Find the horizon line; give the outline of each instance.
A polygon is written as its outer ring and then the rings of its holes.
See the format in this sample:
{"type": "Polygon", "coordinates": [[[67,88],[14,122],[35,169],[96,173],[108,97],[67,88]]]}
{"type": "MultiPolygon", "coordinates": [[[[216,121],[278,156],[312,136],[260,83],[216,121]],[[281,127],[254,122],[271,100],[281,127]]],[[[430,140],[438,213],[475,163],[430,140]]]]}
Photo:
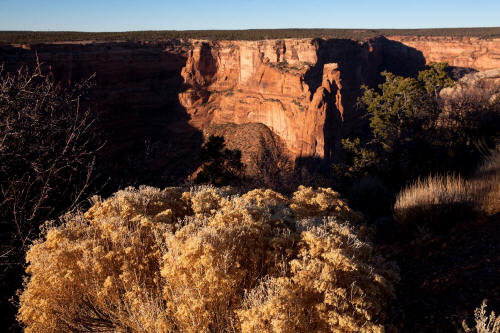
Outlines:
{"type": "Polygon", "coordinates": [[[312,28],[299,28],[295,27],[279,28],[258,28],[236,29],[160,29],[156,30],[152,29],[138,30],[127,30],[105,31],[69,30],[0,30],[0,32],[44,32],[42,33],[51,32],[61,32],[84,33],[119,33],[142,32],[171,32],[214,31],[261,31],[266,30],[270,31],[277,30],[341,30],[354,31],[358,30],[362,31],[379,30],[427,30],[450,29],[448,30],[457,29],[482,29],[489,28],[493,29],[497,28],[500,29],[500,26],[479,26],[461,27],[458,26],[454,27],[436,27],[428,28],[430,27],[422,28],[318,28],[320,27],[312,28]]]}

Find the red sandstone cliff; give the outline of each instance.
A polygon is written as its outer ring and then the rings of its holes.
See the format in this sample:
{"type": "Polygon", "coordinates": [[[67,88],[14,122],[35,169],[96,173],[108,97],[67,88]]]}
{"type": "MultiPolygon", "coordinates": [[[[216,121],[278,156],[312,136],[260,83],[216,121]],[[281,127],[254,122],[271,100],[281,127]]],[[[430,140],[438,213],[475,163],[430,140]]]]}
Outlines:
{"type": "Polygon", "coordinates": [[[399,37],[393,36],[387,38],[413,48],[414,48],[422,53],[427,62],[446,62],[451,66],[474,69],[480,71],[500,68],[500,38],[484,39],[476,37],[426,37],[404,36],[399,37]]]}
{"type": "Polygon", "coordinates": [[[310,156],[322,158],[329,153],[326,149],[324,127],[329,119],[327,113],[333,113],[338,122],[332,125],[339,128],[343,110],[340,91],[342,87],[338,66],[334,63],[324,64],[322,70],[321,84],[314,92],[306,81],[306,73],[318,63],[317,46],[310,40],[268,40],[256,42],[207,42],[195,41],[182,74],[189,89],[179,95],[180,101],[187,111],[191,118],[190,122],[194,127],[202,129],[211,124],[236,123],[261,123],[267,126],[284,140],[293,156],[298,157],[310,156]]]}
{"type": "Polygon", "coordinates": [[[22,46],[0,45],[0,62],[5,62],[12,70],[20,64],[34,62],[35,55],[53,71],[56,78],[62,82],[70,82],[97,73],[97,86],[94,99],[105,116],[108,139],[118,154],[141,145],[146,137],[158,142],[159,155],[152,167],[162,170],[174,160],[182,168],[193,160],[193,150],[201,144],[201,131],[213,124],[263,123],[282,139],[293,158],[316,158],[327,161],[333,161],[340,136],[355,130],[361,122],[354,105],[362,84],[373,86],[378,83],[380,70],[388,70],[400,74],[413,74],[430,61],[446,61],[453,66],[482,70],[500,67],[500,39],[485,40],[473,38],[423,37],[381,37],[364,42],[337,39],[329,40],[296,39],[253,41],[181,41],[149,42],[43,44],[22,46]]]}

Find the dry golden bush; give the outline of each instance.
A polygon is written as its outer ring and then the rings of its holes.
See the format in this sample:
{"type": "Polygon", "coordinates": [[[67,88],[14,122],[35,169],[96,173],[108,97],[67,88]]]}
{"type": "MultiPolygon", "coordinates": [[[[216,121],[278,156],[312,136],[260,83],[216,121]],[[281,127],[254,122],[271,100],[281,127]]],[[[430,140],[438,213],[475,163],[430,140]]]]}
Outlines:
{"type": "Polygon", "coordinates": [[[311,219],[303,224],[307,230],[302,231],[298,247],[298,256],[288,263],[289,270],[287,275],[263,279],[260,284],[246,295],[242,310],[238,311],[243,332],[383,332],[383,326],[376,324],[382,321],[388,295],[394,295],[392,282],[397,280],[397,275],[382,267],[373,254],[370,245],[359,240],[350,226],[341,223],[333,217],[323,218],[318,226],[318,220],[311,219]]]}
{"type": "Polygon", "coordinates": [[[269,189],[262,190],[258,189],[254,190],[248,192],[242,196],[244,200],[250,203],[257,205],[258,207],[275,206],[284,206],[288,204],[288,199],[283,195],[279,193],[269,189]]]}
{"type": "Polygon", "coordinates": [[[344,201],[341,200],[339,193],[329,188],[322,188],[314,189],[311,187],[300,186],[293,195],[290,207],[297,213],[297,217],[301,218],[317,216],[336,216],[343,220],[348,220],[352,222],[359,222],[362,220],[362,216],[358,213],[351,210],[344,201]]]}
{"type": "Polygon", "coordinates": [[[26,332],[73,332],[116,331],[151,332],[160,331],[169,324],[161,294],[163,286],[160,274],[161,247],[163,235],[173,231],[174,216],[183,217],[187,206],[181,201],[182,192],[176,189],[160,190],[148,187],[142,187],[138,190],[129,189],[118,192],[111,198],[105,201],[97,200],[92,208],[84,215],[70,216],[62,226],[48,229],[44,239],[35,243],[27,253],[29,279],[20,298],[19,320],[26,326],[26,332]]]}
{"type": "Polygon", "coordinates": [[[32,246],[27,255],[28,264],[26,285],[20,297],[19,321],[26,326],[26,332],[294,332],[382,332],[385,310],[394,293],[392,284],[397,280],[397,274],[375,255],[370,245],[359,238],[354,225],[360,222],[359,214],[352,212],[333,190],[301,187],[291,199],[271,190],[255,190],[240,196],[212,187],[200,187],[187,192],[175,187],[162,190],[147,187],[118,192],[107,200],[95,199],[93,207],[84,214],[68,216],[60,227],[49,226],[41,239],[32,246]]]}
{"type": "Polygon", "coordinates": [[[169,317],[175,318],[181,332],[220,332],[237,330],[238,324],[233,311],[241,305],[241,296],[245,290],[253,288],[260,277],[264,275],[275,275],[279,267],[280,260],[287,256],[286,249],[291,248],[291,239],[283,228],[273,226],[273,221],[262,209],[247,206],[239,197],[228,202],[211,216],[194,218],[184,227],[167,239],[167,250],[163,258],[162,275],[166,281],[164,292],[169,317]]]}

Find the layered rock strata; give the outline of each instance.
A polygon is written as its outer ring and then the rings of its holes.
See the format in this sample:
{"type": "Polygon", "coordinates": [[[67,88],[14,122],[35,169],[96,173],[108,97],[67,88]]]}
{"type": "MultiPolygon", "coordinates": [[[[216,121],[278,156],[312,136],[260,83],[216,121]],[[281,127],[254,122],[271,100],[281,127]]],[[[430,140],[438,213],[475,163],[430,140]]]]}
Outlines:
{"type": "Polygon", "coordinates": [[[478,71],[482,71],[500,68],[500,38],[495,38],[487,39],[476,37],[442,37],[392,36],[389,39],[420,51],[427,62],[446,62],[451,66],[474,69],[478,71]]]}
{"type": "Polygon", "coordinates": [[[152,169],[165,170],[167,165],[178,164],[175,168],[186,169],[186,165],[194,163],[196,152],[202,140],[201,132],[212,125],[258,123],[265,125],[284,142],[288,154],[295,160],[318,160],[329,163],[335,160],[340,137],[362,128],[361,114],[355,108],[356,99],[361,93],[361,85],[375,86],[380,80],[379,71],[386,70],[403,75],[413,75],[431,61],[446,61],[452,66],[474,70],[500,68],[500,39],[429,37],[380,37],[362,42],[350,40],[293,39],[254,41],[208,41],[196,40],[153,42],[73,43],[0,46],[0,62],[5,63],[8,70],[13,70],[22,64],[32,64],[36,58],[46,66],[63,85],[96,74],[97,86],[92,98],[102,113],[103,121],[112,155],[144,148],[145,139],[157,142],[155,160],[150,164],[152,169]]]}
{"type": "Polygon", "coordinates": [[[333,154],[331,146],[331,133],[326,132],[326,126],[339,133],[343,114],[341,74],[337,63],[323,64],[321,69],[313,79],[307,76],[318,63],[318,45],[308,39],[278,41],[244,42],[194,42],[185,67],[182,74],[188,89],[179,94],[179,99],[191,118],[190,122],[194,127],[202,129],[211,124],[238,123],[261,123],[267,126],[287,143],[287,148],[294,157],[312,156],[322,158],[333,154]],[[316,87],[309,81],[315,81],[316,87]]]}

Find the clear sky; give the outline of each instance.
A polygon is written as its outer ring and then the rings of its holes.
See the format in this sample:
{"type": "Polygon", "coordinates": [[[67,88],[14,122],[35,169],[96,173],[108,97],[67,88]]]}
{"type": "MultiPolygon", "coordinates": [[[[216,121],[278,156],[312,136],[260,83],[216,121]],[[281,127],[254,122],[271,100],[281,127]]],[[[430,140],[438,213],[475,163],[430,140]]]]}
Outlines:
{"type": "Polygon", "coordinates": [[[481,27],[500,26],[500,0],[367,0],[289,0],[285,1],[265,0],[179,0],[175,1],[159,0],[0,0],[0,30],[50,30],[97,31],[167,30],[218,29],[283,28],[404,28],[481,27]]]}

